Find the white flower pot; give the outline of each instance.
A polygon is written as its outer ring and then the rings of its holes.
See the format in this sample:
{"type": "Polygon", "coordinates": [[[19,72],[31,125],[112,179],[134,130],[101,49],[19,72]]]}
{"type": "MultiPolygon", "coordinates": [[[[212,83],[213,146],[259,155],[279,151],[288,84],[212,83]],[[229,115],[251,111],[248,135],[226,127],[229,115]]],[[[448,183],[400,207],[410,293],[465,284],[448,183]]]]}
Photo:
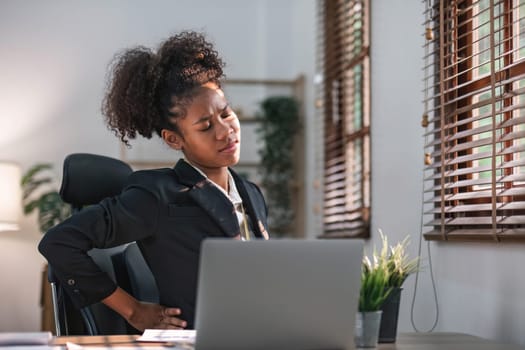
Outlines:
{"type": "Polygon", "coordinates": [[[379,311],[363,312],[358,312],[356,316],[355,331],[354,335],[355,337],[355,343],[357,347],[364,348],[372,348],[377,346],[378,340],[379,331],[381,320],[382,311],[380,309],[379,311]]]}

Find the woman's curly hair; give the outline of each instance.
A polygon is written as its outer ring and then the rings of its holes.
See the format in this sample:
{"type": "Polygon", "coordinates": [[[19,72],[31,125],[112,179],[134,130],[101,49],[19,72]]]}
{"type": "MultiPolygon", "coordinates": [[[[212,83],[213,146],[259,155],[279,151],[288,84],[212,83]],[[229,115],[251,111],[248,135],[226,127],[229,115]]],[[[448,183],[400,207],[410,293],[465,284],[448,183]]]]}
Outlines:
{"type": "Polygon", "coordinates": [[[105,116],[108,126],[125,143],[134,138],[139,134],[150,139],[155,131],[160,136],[162,128],[178,131],[172,118],[177,118],[185,115],[185,109],[193,96],[196,87],[209,82],[214,82],[220,86],[220,81],[223,77],[223,62],[212,46],[201,33],[186,31],[171,37],[162,43],[156,53],[149,49],[141,46],[126,50],[116,56],[110,67],[110,73],[102,106],[102,112],[105,116]],[[181,107],[176,109],[179,113],[174,113],[174,107],[181,107]]]}

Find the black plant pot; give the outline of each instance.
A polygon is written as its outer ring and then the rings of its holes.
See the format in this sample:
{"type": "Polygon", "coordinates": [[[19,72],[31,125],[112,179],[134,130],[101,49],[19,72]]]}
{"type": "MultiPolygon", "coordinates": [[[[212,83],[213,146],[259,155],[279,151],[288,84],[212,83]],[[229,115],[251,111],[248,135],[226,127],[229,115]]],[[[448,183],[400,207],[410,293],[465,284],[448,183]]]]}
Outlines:
{"type": "Polygon", "coordinates": [[[393,343],[396,341],[398,318],[399,312],[400,300],[402,288],[394,288],[387,299],[385,301],[381,309],[383,311],[381,321],[378,342],[381,343],[393,343]]]}

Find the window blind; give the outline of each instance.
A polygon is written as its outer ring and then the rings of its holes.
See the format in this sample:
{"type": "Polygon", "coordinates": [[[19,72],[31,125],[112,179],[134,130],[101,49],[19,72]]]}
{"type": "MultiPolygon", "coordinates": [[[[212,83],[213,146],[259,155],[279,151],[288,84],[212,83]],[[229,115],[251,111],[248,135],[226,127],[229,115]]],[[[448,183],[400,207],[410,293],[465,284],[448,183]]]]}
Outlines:
{"type": "Polygon", "coordinates": [[[425,238],[429,240],[525,240],[525,0],[520,0],[426,0],[425,22],[426,34],[424,61],[424,102],[426,113],[424,117],[426,158],[424,199],[425,217],[425,238]]]}
{"type": "Polygon", "coordinates": [[[319,105],[324,127],[324,200],[323,213],[324,233],[322,237],[368,237],[370,221],[370,118],[369,95],[369,0],[332,0],[320,2],[322,46],[322,86],[319,90],[321,95],[318,100],[323,102],[319,105]]]}

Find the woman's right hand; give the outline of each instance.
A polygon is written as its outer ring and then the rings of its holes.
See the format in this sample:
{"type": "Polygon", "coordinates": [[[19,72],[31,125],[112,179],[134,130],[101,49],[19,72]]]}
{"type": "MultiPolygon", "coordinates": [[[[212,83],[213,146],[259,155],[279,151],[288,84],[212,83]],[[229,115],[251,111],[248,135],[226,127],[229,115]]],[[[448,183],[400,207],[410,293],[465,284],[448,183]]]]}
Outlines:
{"type": "Polygon", "coordinates": [[[177,308],[170,308],[156,304],[139,301],[133,309],[134,309],[132,313],[126,320],[135,328],[140,331],[144,331],[144,329],[184,329],[187,325],[185,321],[177,317],[181,314],[181,310],[177,308]]]}
{"type": "Polygon", "coordinates": [[[131,325],[139,331],[143,331],[146,329],[182,329],[186,327],[187,322],[177,317],[181,314],[181,310],[177,308],[170,308],[157,304],[139,301],[119,287],[117,289],[109,296],[102,300],[103,303],[118,313],[131,325]]]}

